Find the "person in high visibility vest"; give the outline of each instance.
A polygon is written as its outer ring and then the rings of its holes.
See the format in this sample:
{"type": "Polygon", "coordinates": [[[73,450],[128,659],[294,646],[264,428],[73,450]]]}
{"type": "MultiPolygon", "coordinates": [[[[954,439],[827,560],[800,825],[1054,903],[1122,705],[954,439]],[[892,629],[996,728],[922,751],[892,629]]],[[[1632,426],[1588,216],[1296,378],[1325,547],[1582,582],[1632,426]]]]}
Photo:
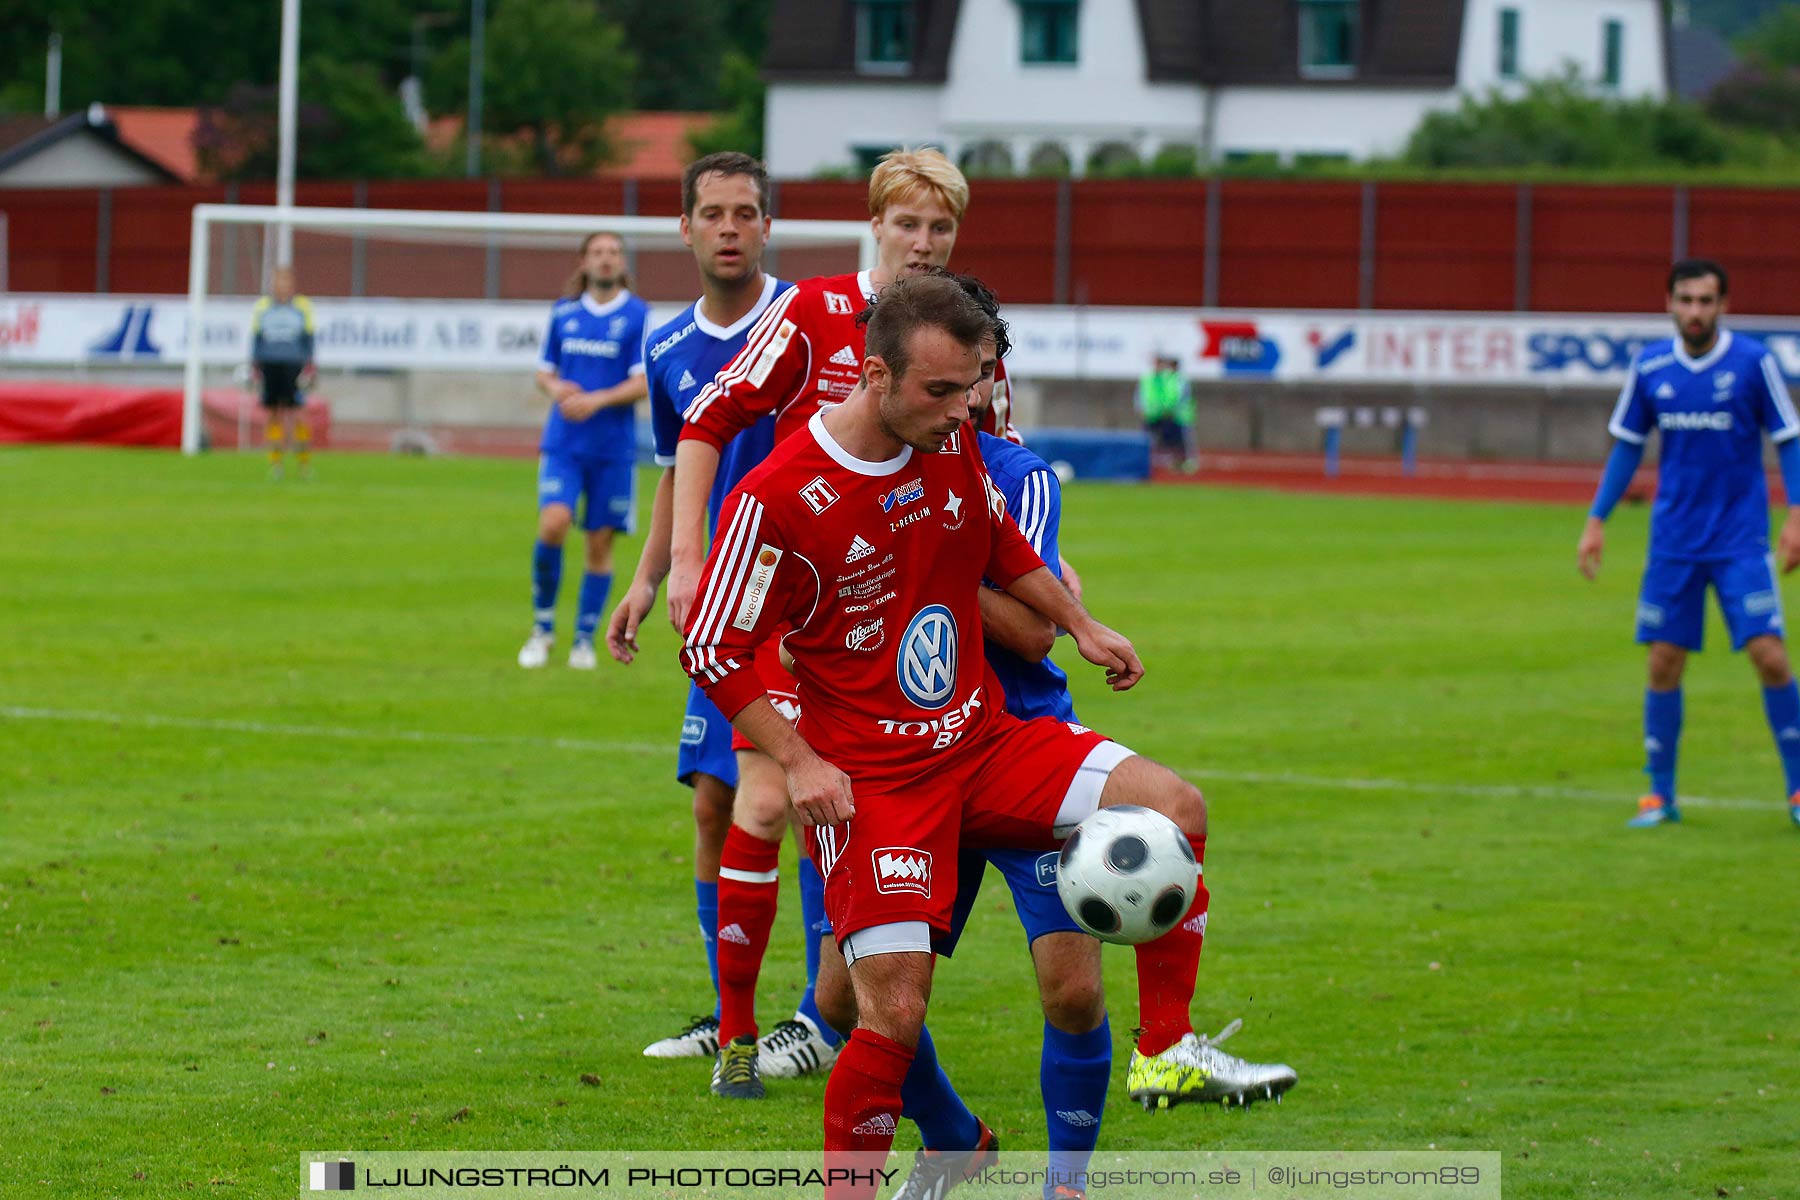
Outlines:
{"type": "Polygon", "coordinates": [[[1195,416],[1195,405],[1189,380],[1181,372],[1177,356],[1159,353],[1156,357],[1154,369],[1141,377],[1137,386],[1136,403],[1146,428],[1152,435],[1158,458],[1165,466],[1177,468],[1185,473],[1193,473],[1199,466],[1193,449],[1192,428],[1195,416]]]}

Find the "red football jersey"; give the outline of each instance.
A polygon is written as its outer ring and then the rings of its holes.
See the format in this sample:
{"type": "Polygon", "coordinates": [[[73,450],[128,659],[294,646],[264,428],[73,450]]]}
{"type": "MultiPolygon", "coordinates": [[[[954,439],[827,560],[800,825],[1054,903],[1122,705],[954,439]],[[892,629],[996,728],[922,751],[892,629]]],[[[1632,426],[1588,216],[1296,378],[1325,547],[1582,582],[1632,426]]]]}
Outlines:
{"type": "Polygon", "coordinates": [[[688,626],[682,666],[728,718],[765,693],[752,665],[753,649],[777,630],[792,626],[784,641],[794,658],[802,711],[798,731],[819,754],[862,784],[894,785],[914,778],[978,735],[1005,698],[985,659],[977,596],[983,576],[1001,587],[1044,564],[1006,512],[966,425],[935,455],[908,449],[885,463],[859,461],[837,444],[816,414],[803,431],[782,444],[728,496],[688,626]]]}
{"type": "MultiPolygon", "coordinates": [[[[701,439],[722,450],[734,436],[768,414],[775,414],[775,444],[779,445],[801,428],[822,405],[845,400],[860,379],[866,331],[855,319],[875,296],[868,272],[804,280],[775,300],[752,327],[743,348],[693,400],[685,411],[680,439],[701,439]]],[[[1017,442],[1023,441],[1010,423],[1010,397],[1003,362],[996,367],[995,402],[982,428],[1017,442]]]]}

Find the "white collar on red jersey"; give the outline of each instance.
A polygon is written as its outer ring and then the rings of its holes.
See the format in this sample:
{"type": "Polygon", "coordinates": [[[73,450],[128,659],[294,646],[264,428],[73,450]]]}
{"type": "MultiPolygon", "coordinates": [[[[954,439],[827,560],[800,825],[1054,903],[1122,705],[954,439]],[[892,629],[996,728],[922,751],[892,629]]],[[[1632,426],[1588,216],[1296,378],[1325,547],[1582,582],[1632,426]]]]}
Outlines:
{"type": "Polygon", "coordinates": [[[857,279],[857,284],[861,294],[866,300],[874,300],[878,290],[872,282],[871,273],[868,269],[858,272],[857,279]]]}
{"type": "Polygon", "coordinates": [[[822,409],[810,418],[808,427],[813,437],[825,452],[842,467],[857,474],[872,477],[884,477],[893,475],[905,468],[913,454],[913,449],[910,445],[903,447],[902,452],[894,458],[880,462],[872,462],[858,458],[847,451],[833,438],[823,422],[824,410],[822,409]]]}

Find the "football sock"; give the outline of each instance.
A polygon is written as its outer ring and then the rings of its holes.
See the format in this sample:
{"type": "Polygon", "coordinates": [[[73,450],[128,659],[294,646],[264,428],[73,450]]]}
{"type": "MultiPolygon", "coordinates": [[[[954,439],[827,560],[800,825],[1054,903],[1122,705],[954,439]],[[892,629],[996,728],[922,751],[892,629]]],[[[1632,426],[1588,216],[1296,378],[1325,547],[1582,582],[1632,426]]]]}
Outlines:
{"type": "Polygon", "coordinates": [[[303,469],[310,465],[311,427],[305,420],[296,420],[294,427],[295,446],[298,465],[303,469]]]}
{"type": "Polygon", "coordinates": [[[893,1142],[901,1100],[901,1082],[906,1076],[914,1054],[902,1045],[869,1029],[855,1028],[828,1077],[824,1097],[824,1147],[828,1167],[857,1172],[857,1178],[839,1178],[825,1187],[825,1200],[871,1200],[876,1195],[879,1177],[870,1168],[881,1166],[893,1142]],[[853,1159],[836,1158],[848,1152],[856,1154],[853,1159]]]}
{"type": "Polygon", "coordinates": [[[1668,803],[1675,803],[1675,778],[1678,746],[1683,720],[1683,692],[1679,687],[1669,691],[1645,690],[1644,729],[1647,763],[1645,769],[1650,778],[1650,790],[1668,803]]]}
{"type": "Polygon", "coordinates": [[[1800,686],[1791,680],[1783,686],[1763,689],[1763,703],[1782,763],[1786,782],[1786,795],[1791,796],[1800,789],[1800,686]]]}
{"type": "Polygon", "coordinates": [[[280,467],[282,460],[282,436],[279,424],[271,419],[265,426],[265,441],[269,464],[273,468],[280,467]]]}
{"type": "Polygon", "coordinates": [[[1087,1167],[1098,1138],[1112,1063],[1111,1025],[1104,1017],[1099,1027],[1086,1033],[1071,1034],[1045,1022],[1040,1077],[1048,1134],[1050,1176],[1042,1189],[1047,1200],[1057,1184],[1085,1192],[1087,1167]]]}
{"type": "MultiPolygon", "coordinates": [[[[918,1044],[900,1087],[901,1115],[915,1122],[926,1149],[963,1150],[975,1148],[980,1138],[979,1123],[950,1082],[940,1066],[928,1027],[921,1027],[918,1044]]],[[[852,1036],[851,1044],[866,1031],[858,1029],[852,1036]]],[[[841,1054],[837,1062],[845,1060],[841,1054]]]]}
{"type": "Polygon", "coordinates": [[[715,881],[710,882],[696,879],[695,884],[698,921],[703,937],[704,945],[710,976],[715,993],[715,1019],[718,1015],[718,1004],[719,978],[717,944],[719,901],[719,884],[715,881]]]}
{"type": "Polygon", "coordinates": [[[1197,876],[1195,898],[1180,924],[1162,936],[1135,948],[1139,983],[1141,1031],[1136,1049],[1145,1056],[1156,1055],[1193,1031],[1190,1012],[1204,936],[1209,897],[1203,874],[1206,835],[1187,834],[1202,873],[1197,876]]]}
{"type": "Polygon", "coordinates": [[[588,572],[583,575],[579,591],[575,638],[577,642],[592,642],[608,597],[613,576],[610,572],[604,574],[588,572]]]}
{"type": "Polygon", "coordinates": [[[812,1021],[828,1044],[835,1047],[842,1038],[821,1016],[816,1003],[816,985],[820,964],[820,941],[827,925],[824,901],[824,883],[815,865],[807,855],[801,854],[798,868],[799,884],[807,974],[807,983],[797,1011],[812,1021]]]}
{"type": "Polygon", "coordinates": [[[539,541],[534,545],[533,570],[533,602],[536,632],[550,634],[554,625],[554,612],[560,584],[563,556],[562,548],[539,541]]]}
{"type": "Polygon", "coordinates": [[[758,1032],[755,1019],[755,988],[777,909],[779,889],[778,868],[780,842],[763,841],[734,824],[728,831],[722,851],[718,892],[720,925],[717,944],[720,997],[720,1042],[758,1032]]]}

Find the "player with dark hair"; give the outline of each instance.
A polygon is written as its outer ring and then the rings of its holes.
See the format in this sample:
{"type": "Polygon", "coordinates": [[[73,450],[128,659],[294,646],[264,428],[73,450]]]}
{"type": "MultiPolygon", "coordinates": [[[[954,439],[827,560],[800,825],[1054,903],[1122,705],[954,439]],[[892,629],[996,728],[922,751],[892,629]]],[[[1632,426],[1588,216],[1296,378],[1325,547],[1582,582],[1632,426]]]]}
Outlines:
{"type": "Polygon", "coordinates": [[[1650,787],[1628,825],[1641,828],[1677,822],[1676,761],[1684,714],[1682,678],[1688,653],[1702,649],[1706,591],[1715,591],[1735,650],[1745,651],[1762,685],[1763,706],[1782,763],[1789,816],[1800,826],[1800,695],[1787,656],[1776,560],[1784,574],[1800,562],[1800,424],[1778,365],[1762,343],[1719,326],[1727,307],[1728,276],[1721,264],[1692,258],[1675,263],[1668,276],[1667,304],[1679,336],[1649,343],[1636,355],[1609,424],[1615,442],[1577,549],[1579,570],[1591,580],[1599,570],[1604,546],[1603,523],[1631,483],[1651,430],[1660,431],[1661,447],[1649,550],[1637,610],[1637,641],[1648,645],[1648,682],[1642,715],[1650,787]],[[1765,431],[1775,445],[1789,505],[1774,557],[1769,554],[1769,501],[1761,440],[1765,431]]]}
{"type": "MultiPolygon", "coordinates": [[[[858,1022],[826,1089],[825,1149],[885,1155],[893,1139],[930,989],[933,936],[949,930],[960,845],[1048,846],[1101,805],[1136,803],[1166,813],[1186,830],[1198,864],[1204,860],[1205,807],[1197,788],[1091,730],[1047,717],[1024,723],[999,709],[999,686],[985,662],[978,596],[983,576],[1071,635],[1084,658],[1103,667],[1116,691],[1133,687],[1143,672],[1129,641],[1096,622],[1054,578],[1007,514],[965,429],[990,319],[953,279],[927,276],[899,280],[885,288],[869,322],[861,381],[842,404],[818,412],[728,498],[689,626],[682,664],[742,732],[782,766],[796,812],[815,830],[809,849],[826,875],[827,904],[854,990],[858,1022]],[[773,707],[754,663],[758,647],[783,629],[805,703],[796,728],[773,707]]],[[[1149,1050],[1165,1060],[1169,1084],[1197,1067],[1189,1015],[1208,897],[1203,879],[1181,926],[1136,950],[1153,1008],[1143,1013],[1149,1050]]],[[[873,1193],[852,1183],[827,1192],[834,1197],[873,1193]]]]}
{"type": "Polygon", "coordinates": [[[282,478],[284,452],[293,452],[301,477],[309,477],[311,468],[311,430],[303,412],[303,390],[315,375],[314,356],[315,330],[311,299],[296,292],[293,269],[285,264],[273,270],[270,295],[259,298],[251,314],[251,366],[260,383],[271,479],[282,478]]]}
{"type": "MultiPolygon", "coordinates": [[[[751,326],[790,285],[763,273],[761,264],[769,231],[767,174],[762,162],[740,152],[719,152],[690,163],[683,176],[682,238],[692,247],[702,280],[702,298],[647,337],[647,377],[660,475],[645,544],[635,574],[608,623],[607,644],[614,657],[627,664],[635,657],[638,627],[655,606],[657,592],[668,571],[674,459],[684,409],[699,390],[742,348],[751,326]]],[[[696,906],[715,994],[718,989],[718,900],[721,851],[730,822],[738,775],[730,724],[691,682],[678,753],[677,778],[694,789],[696,906]]],[[[725,449],[709,506],[709,525],[726,493],[773,448],[773,418],[765,418],[736,436],[725,449]]],[[[686,1028],[645,1048],[645,1056],[662,1058],[712,1056],[718,1052],[718,1007],[696,1018],[686,1028]]],[[[836,1034],[821,1024],[820,1044],[809,1049],[822,1067],[835,1055],[836,1034]]],[[[822,922],[822,883],[809,862],[803,862],[802,893],[810,876],[819,901],[802,907],[822,922]]],[[[802,934],[813,963],[818,957],[819,933],[807,925],[802,934]]],[[[784,1044],[812,1041],[778,1027],[784,1044]]]]}
{"type": "Polygon", "coordinates": [[[625,243],[617,234],[597,231],[583,241],[578,269],[570,281],[571,294],[554,304],[536,375],[536,388],[552,402],[541,444],[538,478],[539,518],[533,561],[533,630],[517,656],[521,668],[544,667],[554,642],[555,607],[560,586],[564,543],[578,502],[584,501],[585,563],[569,666],[592,670],[597,662],[593,639],[611,587],[613,533],[632,531],[635,509],[636,430],[632,406],[646,395],[642,351],[649,306],[628,290],[625,243]]]}

